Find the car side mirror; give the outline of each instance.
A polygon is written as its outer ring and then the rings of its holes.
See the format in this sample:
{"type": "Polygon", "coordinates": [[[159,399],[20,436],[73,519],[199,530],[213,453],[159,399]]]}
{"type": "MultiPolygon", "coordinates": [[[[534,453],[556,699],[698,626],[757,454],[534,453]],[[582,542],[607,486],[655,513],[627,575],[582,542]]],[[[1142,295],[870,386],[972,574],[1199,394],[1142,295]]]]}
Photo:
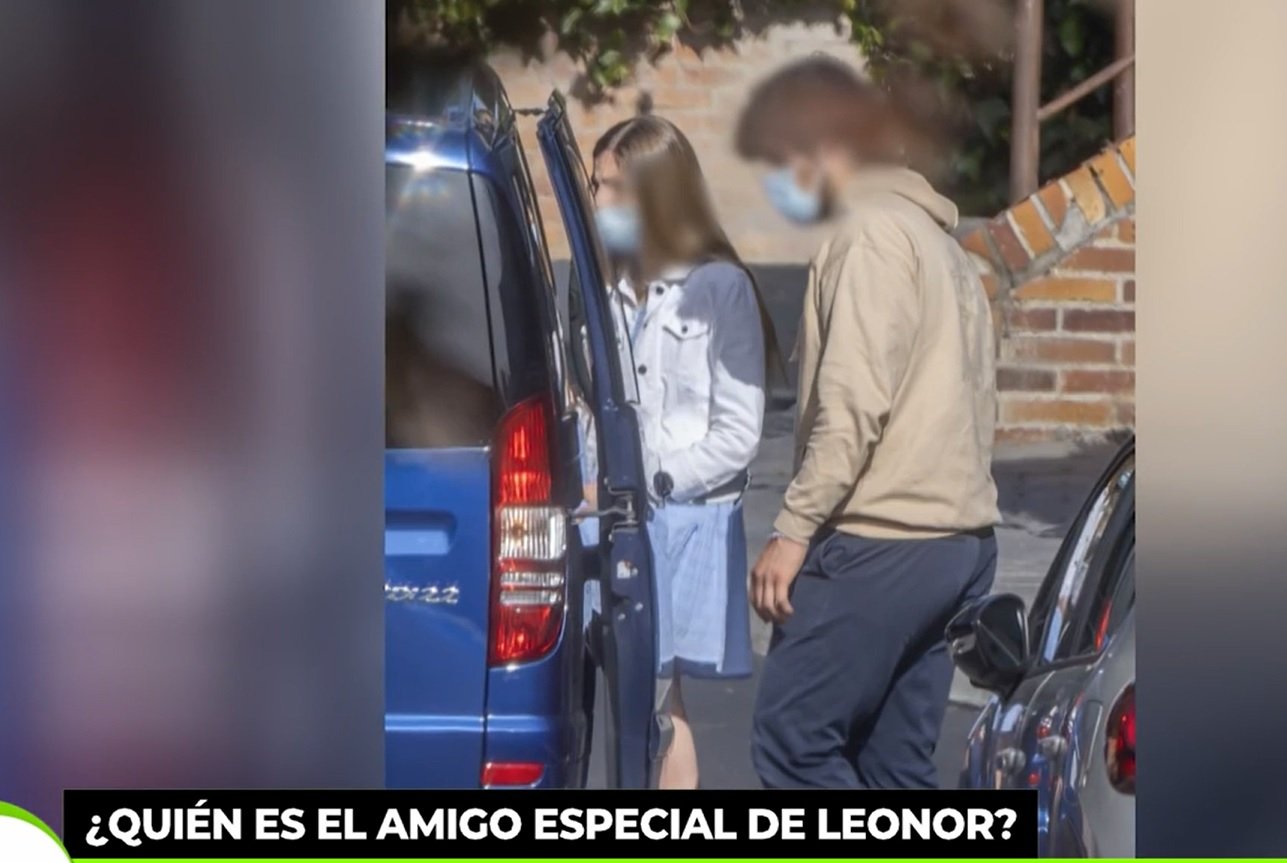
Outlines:
{"type": "Polygon", "coordinates": [[[953,661],[976,687],[1004,695],[1011,690],[1028,667],[1029,652],[1026,610],[1022,599],[1012,594],[1000,594],[982,598],[971,603],[954,616],[947,626],[945,634],[953,661]]]}

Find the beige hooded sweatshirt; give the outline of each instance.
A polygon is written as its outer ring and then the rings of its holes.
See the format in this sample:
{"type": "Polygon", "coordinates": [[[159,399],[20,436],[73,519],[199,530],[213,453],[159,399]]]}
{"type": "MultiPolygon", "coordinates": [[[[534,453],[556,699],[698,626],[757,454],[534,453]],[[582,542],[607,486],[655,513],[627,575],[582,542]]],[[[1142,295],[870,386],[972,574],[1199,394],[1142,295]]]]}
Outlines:
{"type": "Polygon", "coordinates": [[[996,409],[993,334],[987,299],[976,269],[949,231],[957,225],[957,208],[918,174],[905,168],[880,167],[859,171],[842,202],[841,225],[811,262],[797,346],[799,365],[795,475],[774,526],[782,535],[808,542],[823,526],[871,538],[925,538],[988,527],[999,521],[991,461],[996,409]]]}

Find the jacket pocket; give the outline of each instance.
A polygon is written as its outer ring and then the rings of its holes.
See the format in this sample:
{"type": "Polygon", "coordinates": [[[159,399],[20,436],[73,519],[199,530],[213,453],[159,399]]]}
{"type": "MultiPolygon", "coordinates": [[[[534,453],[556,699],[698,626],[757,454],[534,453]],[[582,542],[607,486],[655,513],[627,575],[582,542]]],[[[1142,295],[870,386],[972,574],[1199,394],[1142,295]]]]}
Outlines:
{"type": "Polygon", "coordinates": [[[711,325],[709,321],[691,318],[676,318],[663,322],[663,341],[662,350],[663,364],[666,376],[680,384],[683,389],[705,396],[709,388],[709,360],[707,355],[709,349],[711,325]]]}

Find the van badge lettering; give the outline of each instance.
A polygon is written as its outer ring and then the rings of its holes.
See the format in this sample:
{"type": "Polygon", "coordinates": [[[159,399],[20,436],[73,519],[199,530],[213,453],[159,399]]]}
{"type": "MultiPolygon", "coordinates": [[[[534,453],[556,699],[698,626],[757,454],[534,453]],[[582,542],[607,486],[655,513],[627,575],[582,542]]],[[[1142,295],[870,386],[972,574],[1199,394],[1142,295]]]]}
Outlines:
{"type": "Polygon", "coordinates": [[[411,602],[432,605],[457,605],[460,598],[460,588],[457,584],[443,585],[433,584],[420,587],[415,587],[408,585],[395,585],[385,582],[385,598],[387,602],[411,602]]]}

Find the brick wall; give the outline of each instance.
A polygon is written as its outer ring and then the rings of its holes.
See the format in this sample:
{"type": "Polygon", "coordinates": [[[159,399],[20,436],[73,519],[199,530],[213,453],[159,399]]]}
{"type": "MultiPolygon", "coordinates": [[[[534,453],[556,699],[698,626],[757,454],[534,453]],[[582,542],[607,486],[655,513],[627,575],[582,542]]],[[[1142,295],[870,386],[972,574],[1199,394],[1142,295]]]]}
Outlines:
{"type": "MultiPolygon", "coordinates": [[[[793,22],[766,22],[731,48],[697,50],[676,41],[656,62],[638,62],[632,80],[601,103],[591,104],[569,97],[569,117],[586,159],[598,137],[614,123],[638,113],[641,99],[651,103],[651,111],[675,122],[691,140],[701,161],[721,221],[742,256],[750,262],[806,261],[819,244],[818,234],[791,228],[768,206],[753,169],[737,157],[731,146],[737,116],[754,83],[787,61],[820,51],[862,66],[861,53],[850,43],[848,21],[822,3],[815,14],[793,22]]],[[[518,108],[543,106],[553,88],[575,95],[582,68],[551,44],[542,59],[530,60],[507,50],[488,59],[501,77],[512,103],[518,108]]],[[[534,138],[535,119],[519,118],[553,255],[566,257],[566,243],[534,138]]]]}
{"type": "MultiPolygon", "coordinates": [[[[993,219],[969,226],[958,235],[981,269],[991,299],[998,338],[999,440],[1018,441],[1095,437],[1134,427],[1134,138],[1112,148],[993,219]]],[[[731,140],[736,119],[752,85],[786,61],[820,51],[862,66],[862,57],[850,42],[846,20],[822,11],[806,22],[768,23],[731,48],[698,51],[677,42],[655,62],[639,62],[631,82],[598,104],[569,98],[569,116],[586,157],[598,136],[615,122],[637,113],[641,100],[685,130],[697,150],[722,223],[744,259],[755,264],[802,265],[815,253],[825,229],[803,230],[787,225],[768,205],[752,168],[735,156],[731,140]]],[[[543,106],[553,89],[575,94],[582,69],[552,43],[539,60],[504,51],[490,58],[516,108],[543,106]]],[[[568,246],[534,137],[535,119],[519,119],[553,256],[566,259],[568,246]]],[[[774,314],[781,339],[790,343],[798,315],[797,287],[783,289],[782,314],[774,314]]]]}
{"type": "Polygon", "coordinates": [[[1133,137],[1102,152],[1081,167],[989,221],[966,228],[959,237],[980,268],[991,299],[998,340],[999,440],[1014,441],[1092,437],[1134,428],[1135,282],[1135,143],[1133,137]]]}

